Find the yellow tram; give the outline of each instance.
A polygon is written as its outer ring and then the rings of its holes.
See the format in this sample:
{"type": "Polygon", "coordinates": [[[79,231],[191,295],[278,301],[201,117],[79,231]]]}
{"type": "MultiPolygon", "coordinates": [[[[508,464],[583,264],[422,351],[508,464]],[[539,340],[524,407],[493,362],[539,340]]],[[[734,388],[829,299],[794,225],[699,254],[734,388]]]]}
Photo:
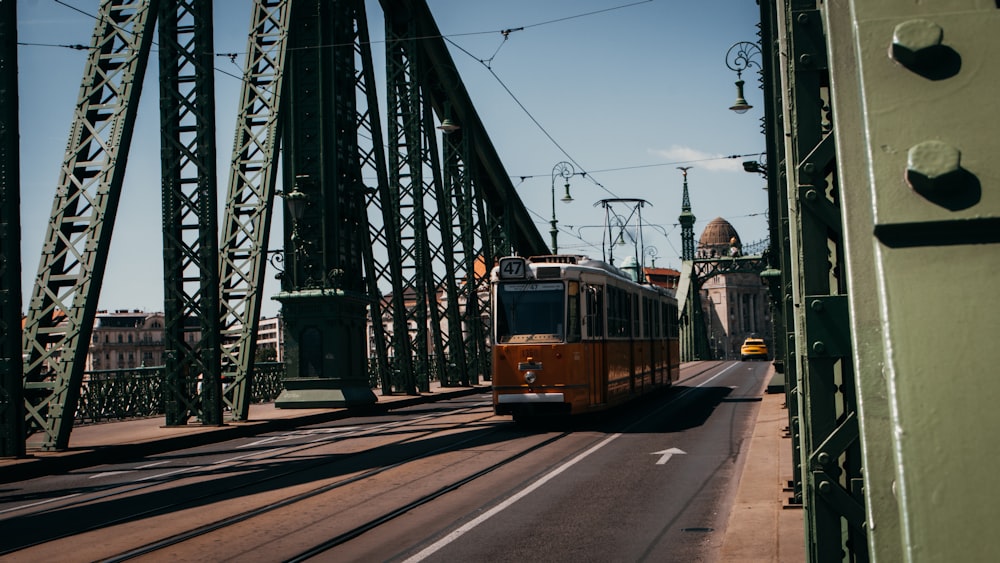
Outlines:
{"type": "Polygon", "coordinates": [[[676,298],[663,288],[639,282],[642,274],[637,267],[631,274],[604,262],[577,255],[501,258],[491,273],[493,403],[496,414],[518,417],[551,414],[576,414],[606,409],[676,381],[679,373],[679,351],[676,298]]]}

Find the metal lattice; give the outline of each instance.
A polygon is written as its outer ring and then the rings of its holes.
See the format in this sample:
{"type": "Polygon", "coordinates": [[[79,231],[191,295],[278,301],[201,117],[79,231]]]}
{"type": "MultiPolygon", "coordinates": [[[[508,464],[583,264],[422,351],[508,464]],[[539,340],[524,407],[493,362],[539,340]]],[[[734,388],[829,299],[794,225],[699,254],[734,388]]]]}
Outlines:
{"type": "Polygon", "coordinates": [[[163,226],[166,399],[166,425],[183,425],[194,415],[204,424],[222,424],[219,330],[219,274],[217,221],[216,167],[212,0],[161,0],[159,18],[159,44],[163,226]]]}
{"type": "Polygon", "coordinates": [[[221,321],[222,369],[229,380],[224,391],[224,403],[231,409],[233,420],[246,420],[250,403],[251,378],[254,371],[257,334],[267,262],[269,237],[278,169],[277,164],[280,145],[279,110],[290,13],[287,0],[255,0],[252,8],[247,58],[245,64],[221,241],[221,321]]]}
{"type": "Polygon", "coordinates": [[[0,457],[13,457],[24,455],[21,341],[20,221],[18,124],[17,51],[16,2],[1,2],[0,7],[0,457]]]}
{"type": "Polygon", "coordinates": [[[803,505],[805,509],[808,550],[812,561],[841,561],[844,553],[850,553],[850,560],[866,560],[865,513],[861,481],[861,459],[856,395],[847,300],[848,291],[844,258],[845,254],[833,126],[830,120],[831,94],[822,14],[809,3],[797,3],[785,7],[787,55],[786,115],[791,121],[789,149],[786,162],[792,274],[791,278],[799,407],[799,436],[803,505]]]}
{"type": "Polygon", "coordinates": [[[103,278],[124,175],[137,107],[152,38],[156,1],[121,1],[103,2],[98,15],[53,206],[53,210],[44,241],[38,277],[29,303],[23,339],[26,417],[29,431],[43,431],[43,449],[63,449],[67,447],[103,278]]]}

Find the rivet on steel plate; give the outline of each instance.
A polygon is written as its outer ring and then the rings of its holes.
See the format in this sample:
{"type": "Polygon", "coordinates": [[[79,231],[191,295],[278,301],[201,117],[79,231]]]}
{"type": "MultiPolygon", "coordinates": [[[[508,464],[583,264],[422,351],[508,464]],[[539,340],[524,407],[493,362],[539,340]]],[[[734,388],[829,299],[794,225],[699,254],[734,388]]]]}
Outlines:
{"type": "Polygon", "coordinates": [[[961,152],[956,148],[944,142],[937,140],[931,140],[917,144],[909,149],[907,155],[907,166],[905,174],[905,180],[912,189],[926,196],[935,194],[947,189],[961,172],[961,152]]]}
{"type": "Polygon", "coordinates": [[[943,39],[943,29],[938,25],[930,21],[922,19],[916,19],[903,22],[897,25],[894,30],[889,56],[907,68],[924,67],[933,63],[943,39]]]}

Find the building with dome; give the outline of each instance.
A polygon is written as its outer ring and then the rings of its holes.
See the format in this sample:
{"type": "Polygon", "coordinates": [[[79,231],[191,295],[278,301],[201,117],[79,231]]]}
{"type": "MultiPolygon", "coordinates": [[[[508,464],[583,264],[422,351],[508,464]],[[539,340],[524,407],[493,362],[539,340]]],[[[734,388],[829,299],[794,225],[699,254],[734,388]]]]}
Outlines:
{"type": "MultiPolygon", "coordinates": [[[[752,335],[763,338],[773,351],[773,331],[770,315],[767,288],[757,273],[737,272],[720,274],[704,281],[701,286],[701,305],[704,316],[707,339],[713,358],[735,360],[740,359],[740,347],[745,339],[752,335]]],[[[697,260],[742,256],[742,242],[735,228],[723,218],[717,217],[707,224],[698,241],[695,253],[697,260]]]]}

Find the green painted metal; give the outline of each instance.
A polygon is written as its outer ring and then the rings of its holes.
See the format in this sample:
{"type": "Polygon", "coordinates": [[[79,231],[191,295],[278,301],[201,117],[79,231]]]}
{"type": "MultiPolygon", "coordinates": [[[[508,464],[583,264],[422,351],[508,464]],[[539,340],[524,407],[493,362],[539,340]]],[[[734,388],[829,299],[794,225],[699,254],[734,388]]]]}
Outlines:
{"type": "Polygon", "coordinates": [[[487,264],[493,264],[492,257],[487,255],[491,246],[485,226],[480,220],[483,203],[476,190],[470,165],[470,145],[467,135],[460,129],[444,136],[444,178],[447,196],[454,200],[451,227],[456,230],[459,242],[455,250],[456,278],[462,285],[455,288],[456,309],[461,299],[463,305],[459,323],[450,323],[449,327],[452,332],[450,342],[463,342],[460,346],[449,346],[451,360],[460,366],[457,383],[463,385],[478,384],[480,376],[487,377],[489,373],[489,352],[486,339],[487,327],[482,316],[488,312],[488,287],[487,264]],[[461,350],[466,354],[457,362],[454,353],[461,350]]]}
{"type": "Polygon", "coordinates": [[[17,77],[17,52],[16,1],[0,1],[0,457],[16,457],[25,455],[22,383],[21,337],[20,224],[19,131],[17,77]]]}
{"type": "Polygon", "coordinates": [[[285,216],[285,245],[289,250],[283,290],[276,298],[282,302],[286,331],[285,347],[288,372],[284,390],[275,403],[279,408],[304,408],[367,405],[376,401],[368,382],[366,320],[369,301],[363,268],[366,245],[370,244],[365,208],[366,196],[358,154],[355,61],[356,24],[354,7],[350,2],[331,3],[318,0],[296,0],[292,8],[284,86],[288,112],[282,117],[284,132],[284,182],[298,197],[298,208],[289,207],[285,216]]]}
{"type": "MultiPolygon", "coordinates": [[[[103,370],[87,372],[82,386],[75,417],[75,425],[102,423],[146,417],[164,416],[165,412],[165,392],[166,378],[164,365],[116,370],[103,370]]],[[[255,366],[255,376],[248,396],[251,403],[272,402],[281,392],[285,370],[283,363],[271,362],[258,362],[255,366]]]]}
{"type": "Polygon", "coordinates": [[[443,37],[426,3],[422,0],[380,0],[387,21],[403,22],[411,18],[417,20],[423,33],[416,47],[424,54],[424,62],[420,74],[437,114],[443,117],[445,103],[449,104],[451,119],[461,125],[463,133],[471,139],[470,166],[474,166],[474,181],[486,206],[487,220],[492,228],[502,232],[491,234],[491,241],[500,246],[507,245],[506,251],[494,255],[506,255],[514,251],[524,255],[538,255],[550,253],[546,243],[517,194],[462,81],[443,37]]]}
{"type": "Polygon", "coordinates": [[[387,256],[398,256],[399,247],[398,232],[392,240],[388,240],[385,226],[395,224],[396,218],[390,206],[382,206],[383,198],[390,198],[385,144],[380,115],[367,15],[364,2],[359,0],[353,5],[356,37],[354,45],[355,57],[360,64],[355,73],[356,111],[354,128],[357,132],[361,178],[375,178],[377,188],[365,187],[365,202],[369,220],[369,244],[363,245],[366,284],[369,300],[368,306],[371,352],[369,364],[374,368],[374,386],[379,385],[383,393],[391,393],[393,368],[389,353],[389,341],[383,321],[390,312],[379,285],[383,272],[397,279],[401,278],[399,263],[387,260],[376,261],[374,253],[376,247],[383,249],[387,256]]]}
{"type": "Polygon", "coordinates": [[[847,306],[846,250],[842,234],[841,186],[836,171],[835,132],[830,119],[832,92],[826,53],[824,19],[817,2],[795,0],[786,2],[777,19],[784,32],[778,35],[779,51],[787,54],[781,73],[784,96],[783,121],[787,126],[784,167],[787,197],[792,313],[790,320],[794,322],[794,355],[799,418],[798,435],[802,485],[802,503],[805,510],[807,550],[809,561],[866,560],[865,510],[861,495],[861,454],[849,316],[847,306]]]}
{"type": "Polygon", "coordinates": [[[462,198],[466,188],[463,176],[462,137],[460,130],[443,136],[443,175],[435,183],[436,190],[435,197],[438,204],[443,258],[445,269],[443,283],[445,294],[444,311],[446,322],[445,354],[448,362],[441,381],[445,385],[461,384],[468,385],[470,365],[467,360],[467,352],[475,353],[465,347],[467,343],[463,335],[463,324],[465,320],[461,314],[459,299],[463,294],[459,292],[458,278],[468,279],[469,268],[468,252],[472,252],[474,261],[475,249],[456,245],[467,241],[461,235],[461,225],[456,224],[459,216],[464,220],[465,214],[458,215],[463,204],[462,198]]]}
{"type": "Polygon", "coordinates": [[[1000,390],[994,351],[998,329],[996,279],[1000,257],[1000,173],[995,125],[1000,119],[995,100],[1000,73],[995,57],[1000,47],[1000,10],[994,1],[947,1],[917,4],[897,0],[862,2],[854,0],[836,10],[826,5],[836,143],[844,216],[844,239],[849,248],[846,269],[851,290],[847,304],[855,347],[853,365],[857,373],[868,547],[873,561],[985,561],[995,559],[998,550],[994,438],[1000,415],[995,403],[1000,390]]]}
{"type": "MultiPolygon", "coordinates": [[[[425,37],[415,18],[393,19],[387,13],[386,22],[388,132],[390,143],[388,163],[390,186],[397,191],[399,239],[401,243],[400,261],[403,279],[405,322],[404,334],[395,333],[394,355],[408,354],[413,358],[412,374],[404,375],[404,392],[429,391],[429,380],[446,380],[445,342],[441,324],[442,313],[439,292],[442,288],[436,283],[435,268],[444,266],[442,231],[438,214],[440,202],[435,198],[441,179],[438,175],[440,170],[431,107],[421,86],[421,51],[417,48],[418,37],[425,37]]],[[[401,310],[397,309],[393,313],[398,316],[401,310]]]]}
{"type": "Polygon", "coordinates": [[[428,278],[430,274],[430,256],[426,237],[428,233],[424,208],[424,191],[420,112],[423,106],[414,76],[420,71],[415,67],[416,39],[415,21],[410,17],[397,24],[386,14],[386,77],[389,150],[388,165],[390,188],[393,192],[392,199],[398,218],[391,227],[400,243],[398,260],[401,277],[398,284],[402,307],[394,309],[393,356],[411,358],[411,371],[400,374],[402,391],[412,395],[427,387],[429,379],[430,353],[428,330],[428,278]]]}
{"type": "Polygon", "coordinates": [[[770,247],[765,251],[766,269],[761,275],[768,287],[774,338],[772,355],[774,368],[784,387],[789,423],[788,429],[792,447],[792,479],[789,485],[790,495],[786,501],[792,506],[802,506],[802,467],[801,463],[799,401],[794,350],[794,308],[791,279],[792,267],[789,228],[787,174],[785,170],[786,157],[784,140],[787,133],[783,116],[783,101],[779,95],[783,64],[780,53],[778,15],[783,12],[774,1],[760,2],[761,87],[763,91],[764,107],[763,129],[767,157],[764,174],[767,184],[769,208],[768,220],[770,247]]]}
{"type": "Polygon", "coordinates": [[[227,379],[223,397],[234,421],[247,420],[253,382],[256,373],[255,354],[259,319],[263,298],[262,293],[268,260],[268,245],[278,169],[277,165],[280,146],[279,115],[290,8],[288,0],[255,0],[252,6],[244,71],[225,209],[220,240],[221,326],[222,369],[227,379]]]}
{"type": "Polygon", "coordinates": [[[157,0],[135,1],[104,1],[100,7],[53,206],[53,210],[43,246],[38,275],[29,303],[23,337],[25,406],[28,432],[42,432],[42,447],[47,450],[67,448],[101,287],[129,149],[158,4],[157,0]]]}
{"type": "Polygon", "coordinates": [[[218,425],[223,423],[220,351],[220,310],[216,173],[213,16],[211,0],[161,0],[158,20],[159,46],[163,226],[165,345],[165,362],[167,373],[166,425],[183,425],[193,416],[203,424],[218,425]]]}
{"type": "Polygon", "coordinates": [[[487,308],[480,280],[475,273],[477,261],[486,269],[499,249],[506,253],[514,246],[524,255],[548,252],[516,194],[487,136],[425,2],[416,1],[384,1],[387,35],[387,87],[391,204],[396,208],[400,251],[397,255],[402,279],[393,286],[393,295],[402,294],[405,302],[394,311],[406,311],[406,316],[394,314],[393,347],[396,360],[410,355],[413,364],[401,363],[400,379],[402,391],[426,390],[430,378],[463,385],[488,371],[488,353],[482,315],[487,308]],[[439,149],[435,125],[446,118],[460,128],[442,138],[443,165],[438,161],[439,149]]]}

